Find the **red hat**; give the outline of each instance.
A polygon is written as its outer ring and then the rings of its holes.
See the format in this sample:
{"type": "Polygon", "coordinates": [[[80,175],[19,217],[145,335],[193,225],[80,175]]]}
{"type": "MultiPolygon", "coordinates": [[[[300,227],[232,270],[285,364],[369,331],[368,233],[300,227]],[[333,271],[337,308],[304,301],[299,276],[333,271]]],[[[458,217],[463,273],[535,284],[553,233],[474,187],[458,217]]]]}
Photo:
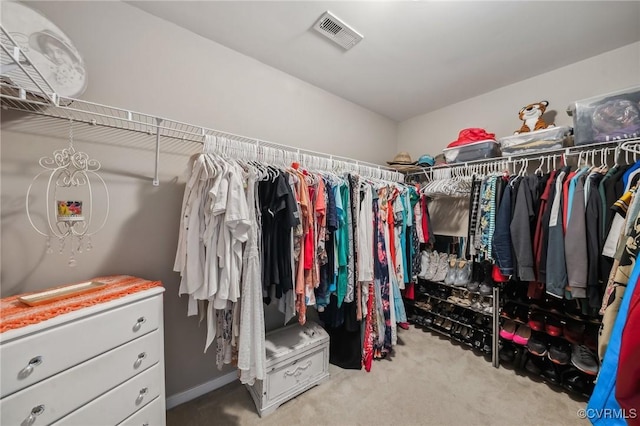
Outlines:
{"type": "Polygon", "coordinates": [[[460,131],[459,134],[458,139],[450,143],[446,148],[450,148],[475,142],[489,140],[495,140],[495,133],[487,133],[484,129],[478,128],[468,128],[460,131]]]}

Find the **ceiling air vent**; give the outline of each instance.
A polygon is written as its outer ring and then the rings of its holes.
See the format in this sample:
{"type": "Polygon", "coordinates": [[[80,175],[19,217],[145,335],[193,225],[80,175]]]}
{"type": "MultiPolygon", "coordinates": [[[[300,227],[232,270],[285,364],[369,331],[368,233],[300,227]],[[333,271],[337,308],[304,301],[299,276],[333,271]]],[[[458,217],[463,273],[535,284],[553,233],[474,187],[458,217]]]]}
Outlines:
{"type": "Polygon", "coordinates": [[[331,13],[327,11],[318,20],[313,27],[317,31],[324,36],[339,45],[346,50],[350,49],[363,39],[363,36],[331,13]]]}

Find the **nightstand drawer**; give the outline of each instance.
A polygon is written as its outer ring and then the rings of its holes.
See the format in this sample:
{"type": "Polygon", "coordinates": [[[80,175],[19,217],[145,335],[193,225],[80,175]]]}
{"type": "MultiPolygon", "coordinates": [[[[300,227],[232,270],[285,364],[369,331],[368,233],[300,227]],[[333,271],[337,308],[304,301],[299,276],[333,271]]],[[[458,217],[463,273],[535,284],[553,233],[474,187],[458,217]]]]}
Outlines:
{"type": "Polygon", "coordinates": [[[55,426],[68,425],[86,426],[91,425],[115,425],[123,421],[155,399],[160,395],[163,384],[163,375],[161,364],[156,364],[133,378],[56,422],[55,426]]]}
{"type": "Polygon", "coordinates": [[[2,385],[2,397],[4,397],[76,365],[84,361],[146,334],[158,328],[162,318],[162,298],[157,296],[89,316],[81,321],[75,321],[63,324],[41,332],[25,336],[13,341],[3,342],[0,346],[0,381],[2,385]]]}
{"type": "Polygon", "coordinates": [[[160,332],[157,330],[142,337],[34,385],[0,400],[0,423],[10,425],[19,425],[34,412],[33,426],[48,424],[60,418],[124,382],[135,375],[157,363],[161,357],[162,346],[160,332]]]}

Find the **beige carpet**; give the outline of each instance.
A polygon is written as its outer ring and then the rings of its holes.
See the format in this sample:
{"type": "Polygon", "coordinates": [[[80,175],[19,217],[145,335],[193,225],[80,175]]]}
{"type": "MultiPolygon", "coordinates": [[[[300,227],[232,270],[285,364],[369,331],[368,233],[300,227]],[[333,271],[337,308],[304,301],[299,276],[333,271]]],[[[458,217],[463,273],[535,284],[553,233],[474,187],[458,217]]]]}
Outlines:
{"type": "Polygon", "coordinates": [[[400,331],[400,343],[392,360],[375,361],[371,372],[346,370],[330,365],[331,378],[326,383],[313,388],[281,406],[273,413],[261,419],[247,390],[238,381],[168,411],[167,426],[232,425],[403,425],[586,425],[590,422],[578,418],[577,411],[585,407],[586,402],[526,377],[519,376],[509,369],[503,367],[496,369],[482,356],[443,337],[412,328],[400,331]]]}

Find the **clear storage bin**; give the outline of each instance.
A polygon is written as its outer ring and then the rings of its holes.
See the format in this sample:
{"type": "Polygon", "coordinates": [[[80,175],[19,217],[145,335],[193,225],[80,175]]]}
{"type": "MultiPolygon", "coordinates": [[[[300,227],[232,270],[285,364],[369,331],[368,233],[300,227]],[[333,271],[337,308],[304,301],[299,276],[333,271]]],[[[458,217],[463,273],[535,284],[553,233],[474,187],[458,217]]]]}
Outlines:
{"type": "Polygon", "coordinates": [[[574,140],[576,145],[640,138],[640,86],[634,87],[576,102],[568,107],[567,113],[573,117],[574,127],[574,140]]]}
{"type": "Polygon", "coordinates": [[[499,138],[498,140],[502,154],[530,153],[545,150],[561,148],[569,145],[569,136],[571,132],[571,127],[567,126],[560,126],[531,132],[527,132],[515,135],[499,138]]]}
{"type": "Polygon", "coordinates": [[[494,140],[484,140],[454,147],[444,149],[443,152],[447,163],[453,163],[471,161],[489,158],[500,157],[500,151],[498,143],[494,140]]]}

